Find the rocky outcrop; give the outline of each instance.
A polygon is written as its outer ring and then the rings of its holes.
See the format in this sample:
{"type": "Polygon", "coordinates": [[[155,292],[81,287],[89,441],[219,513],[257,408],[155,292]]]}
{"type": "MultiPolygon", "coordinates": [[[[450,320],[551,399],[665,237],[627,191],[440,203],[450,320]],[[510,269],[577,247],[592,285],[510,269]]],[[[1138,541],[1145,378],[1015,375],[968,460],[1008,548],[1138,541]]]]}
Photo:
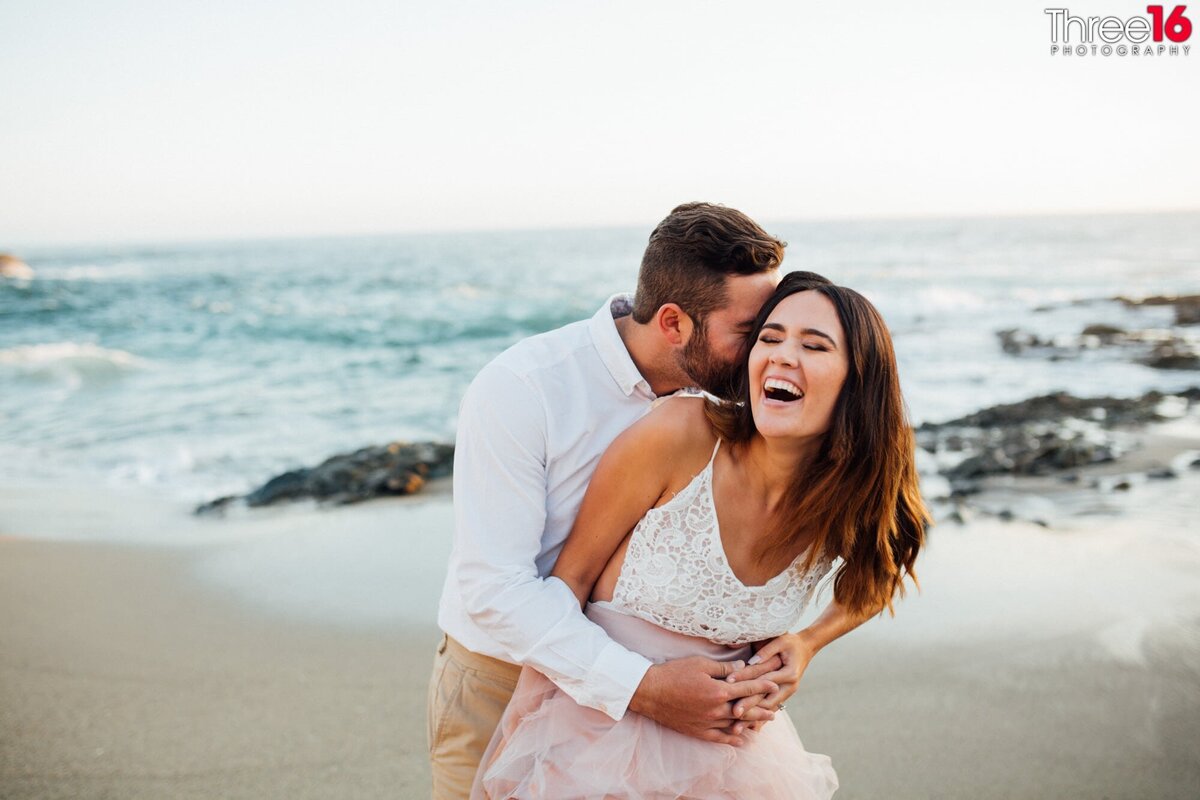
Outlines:
{"type": "Polygon", "coordinates": [[[1108,324],[1092,324],[1084,328],[1078,336],[1046,338],[1022,329],[1004,329],[996,333],[1004,352],[1014,355],[1033,355],[1054,360],[1079,358],[1086,351],[1100,349],[1120,349],[1129,359],[1156,369],[1187,370],[1200,368],[1200,341],[1194,335],[1165,330],[1128,331],[1108,324]]]}
{"type": "MultiPolygon", "coordinates": [[[[1155,369],[1170,370],[1200,370],[1200,336],[1188,326],[1200,325],[1200,294],[1185,295],[1161,295],[1139,298],[1120,296],[1105,300],[1097,299],[1072,301],[1070,305],[1096,306],[1101,304],[1118,303],[1128,308],[1170,307],[1174,313],[1173,323],[1164,328],[1161,320],[1153,326],[1140,330],[1132,330],[1106,323],[1094,323],[1083,328],[1078,335],[1045,337],[1019,327],[996,331],[1002,349],[1010,355],[1043,357],[1052,360],[1077,359],[1089,351],[1104,350],[1155,369]]],[[[1040,310],[1052,310],[1055,306],[1045,306],[1040,310]]]]}
{"type": "Polygon", "coordinates": [[[1121,296],[1112,299],[1128,307],[1159,306],[1171,306],[1175,314],[1175,325],[1200,325],[1200,295],[1183,295],[1165,296],[1159,295],[1143,298],[1132,298],[1121,296]]]}
{"type": "Polygon", "coordinates": [[[289,471],[276,476],[248,494],[223,497],[198,506],[194,513],[207,514],[221,511],[234,504],[243,503],[247,506],[258,507],[289,501],[308,499],[337,504],[355,503],[376,497],[414,494],[421,490],[428,480],[449,475],[452,469],[453,445],[432,442],[410,443],[394,442],[384,446],[368,447],[349,453],[332,456],[317,466],[289,471]]]}
{"type": "Polygon", "coordinates": [[[1149,392],[1137,398],[1080,398],[1061,392],[992,407],[945,423],[925,423],[915,431],[918,445],[934,457],[937,471],[948,479],[954,496],[977,492],[980,479],[990,475],[1044,475],[1117,459],[1125,450],[1118,431],[1179,416],[1200,402],[1200,387],[1176,394],[1149,392]]]}

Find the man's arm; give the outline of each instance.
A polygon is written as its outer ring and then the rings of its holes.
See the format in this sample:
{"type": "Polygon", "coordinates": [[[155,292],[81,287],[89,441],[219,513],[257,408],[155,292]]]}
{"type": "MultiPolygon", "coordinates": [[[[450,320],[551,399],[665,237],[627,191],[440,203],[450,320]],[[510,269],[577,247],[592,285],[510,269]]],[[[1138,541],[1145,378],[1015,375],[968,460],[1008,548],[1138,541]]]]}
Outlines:
{"type": "Polygon", "coordinates": [[[484,368],[467,391],[460,410],[454,468],[455,548],[458,560],[455,582],[467,614],[505,650],[512,661],[536,668],[582,705],[599,709],[615,719],[620,719],[651,662],[617,644],[599,627],[584,616],[574,595],[561,581],[540,579],[535,565],[546,520],[546,411],[541,397],[523,380],[505,367],[492,364],[484,368]]]}

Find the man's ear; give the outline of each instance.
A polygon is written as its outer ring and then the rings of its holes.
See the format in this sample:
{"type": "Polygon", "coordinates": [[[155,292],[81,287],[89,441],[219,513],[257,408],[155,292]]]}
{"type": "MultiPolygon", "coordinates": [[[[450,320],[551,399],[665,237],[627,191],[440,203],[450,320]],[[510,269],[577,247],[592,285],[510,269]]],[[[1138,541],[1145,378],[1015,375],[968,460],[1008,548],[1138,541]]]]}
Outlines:
{"type": "Polygon", "coordinates": [[[655,323],[660,334],[673,346],[683,346],[689,340],[694,329],[694,323],[690,316],[674,303],[668,303],[661,306],[658,310],[655,317],[655,323]]]}

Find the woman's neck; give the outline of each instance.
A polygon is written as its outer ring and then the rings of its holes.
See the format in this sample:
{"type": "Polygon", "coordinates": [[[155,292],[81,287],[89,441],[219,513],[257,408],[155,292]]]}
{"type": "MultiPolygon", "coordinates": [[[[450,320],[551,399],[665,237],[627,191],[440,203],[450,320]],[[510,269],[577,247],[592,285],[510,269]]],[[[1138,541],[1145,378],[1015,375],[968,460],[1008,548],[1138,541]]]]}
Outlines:
{"type": "Polygon", "coordinates": [[[761,493],[767,509],[773,511],[778,508],[794,483],[797,470],[816,456],[820,442],[816,438],[797,440],[768,439],[757,433],[745,445],[745,459],[749,468],[746,477],[761,493]]]}

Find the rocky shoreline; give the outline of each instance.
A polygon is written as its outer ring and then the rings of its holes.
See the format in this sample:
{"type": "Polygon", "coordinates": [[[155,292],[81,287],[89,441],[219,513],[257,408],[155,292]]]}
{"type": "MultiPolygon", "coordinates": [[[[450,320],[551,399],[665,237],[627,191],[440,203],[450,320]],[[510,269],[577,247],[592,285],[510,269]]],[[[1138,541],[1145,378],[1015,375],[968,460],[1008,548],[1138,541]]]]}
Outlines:
{"type": "MultiPolygon", "coordinates": [[[[1200,294],[1136,299],[1121,297],[1076,302],[1080,305],[1104,303],[1130,308],[1172,308],[1174,325],[1131,330],[1104,322],[1089,324],[1077,336],[1046,339],[1019,329],[996,331],[1000,347],[1014,357],[1076,358],[1089,351],[1102,350],[1156,369],[1197,370],[1197,385],[1178,392],[1149,391],[1135,398],[1085,397],[1059,392],[994,406],[954,420],[923,424],[915,429],[923,489],[938,519],[962,520],[968,510],[1012,516],[1012,511],[982,497],[997,479],[1013,480],[1054,478],[1063,485],[1082,484],[1089,490],[1128,488],[1128,480],[1114,480],[1106,488],[1096,476],[1085,477],[1085,472],[1106,464],[1138,471],[1147,479],[1165,480],[1177,476],[1179,469],[1200,468],[1200,458],[1182,452],[1183,462],[1173,464],[1167,456],[1134,466],[1126,457],[1139,448],[1139,434],[1155,424],[1200,414],[1200,337],[1192,326],[1200,325],[1200,294]]],[[[317,466],[284,472],[245,495],[224,496],[196,507],[197,515],[220,513],[235,505],[258,507],[305,499],[331,504],[348,504],[386,496],[408,495],[420,492],[429,480],[451,475],[454,445],[436,442],[392,443],[332,456],[317,466]]]]}
{"type": "Polygon", "coordinates": [[[363,448],[350,453],[334,455],[315,467],[291,470],[274,477],[248,494],[225,496],[199,505],[194,512],[199,515],[218,514],[237,504],[252,508],[305,499],[313,499],[323,503],[344,505],[379,497],[409,495],[421,491],[429,480],[447,476],[451,474],[454,445],[432,442],[407,443],[393,442],[386,445],[363,448]]]}
{"type": "MultiPolygon", "coordinates": [[[[1059,360],[1079,358],[1090,352],[1100,352],[1162,370],[1200,370],[1200,333],[1192,329],[1200,324],[1200,295],[1180,295],[1176,296],[1153,296],[1139,299],[1119,296],[1103,300],[1077,301],[1078,306],[1112,302],[1128,309],[1169,308],[1173,311],[1173,323],[1166,327],[1151,327],[1135,330],[1103,322],[1089,324],[1072,336],[1044,337],[1023,328],[1006,329],[995,332],[1004,352],[1016,356],[1033,356],[1059,360]]],[[[1052,310],[1044,306],[1041,311],[1052,310]]]]}
{"type": "MultiPolygon", "coordinates": [[[[1137,447],[1136,434],[1154,424],[1177,419],[1200,412],[1200,386],[1176,393],[1149,392],[1134,398],[1081,398],[1061,392],[995,406],[948,422],[924,424],[915,429],[925,493],[940,518],[959,519],[973,497],[987,490],[989,480],[998,476],[1021,477],[1056,476],[1068,483],[1080,481],[1080,471],[1100,464],[1115,464],[1137,447]]],[[[283,472],[247,494],[222,497],[196,507],[196,515],[218,514],[237,504],[253,508],[306,499],[339,506],[380,497],[410,495],[421,491],[429,481],[451,475],[454,445],[434,442],[394,443],[330,457],[317,466],[283,472]]],[[[1165,463],[1151,463],[1142,470],[1152,480],[1176,477],[1176,469],[1165,463]]],[[[1200,469],[1199,456],[1189,466],[1200,469]]]]}
{"type": "Polygon", "coordinates": [[[1047,526],[1056,497],[1071,489],[1094,493],[1124,491],[1140,480],[1168,480],[1178,478],[1181,470],[1200,469],[1200,451],[1191,451],[1186,441],[1148,450],[1144,441],[1157,425],[1200,414],[1200,386],[1176,393],[1149,392],[1136,398],[1078,398],[1062,392],[997,406],[945,423],[925,424],[915,430],[922,463],[922,489],[938,520],[962,522],[973,513],[991,514],[1008,519],[1021,516],[1047,526]],[[1021,495],[1042,497],[1042,505],[1030,514],[1022,510],[1021,495]]]}

